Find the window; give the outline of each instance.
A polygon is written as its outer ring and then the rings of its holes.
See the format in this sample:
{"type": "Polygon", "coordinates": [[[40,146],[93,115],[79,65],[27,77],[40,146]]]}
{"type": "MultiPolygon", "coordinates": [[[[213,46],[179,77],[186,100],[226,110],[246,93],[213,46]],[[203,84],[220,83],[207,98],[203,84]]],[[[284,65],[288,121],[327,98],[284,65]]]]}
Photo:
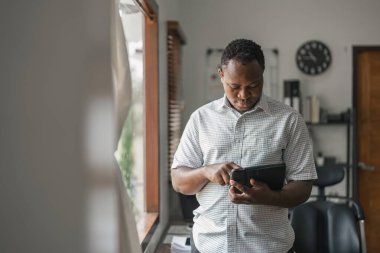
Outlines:
{"type": "Polygon", "coordinates": [[[157,20],[155,13],[156,5],[151,1],[120,0],[119,8],[128,56],[129,73],[130,77],[128,109],[117,151],[115,155],[117,159],[123,176],[123,180],[134,207],[134,212],[139,233],[140,243],[144,239],[154,223],[158,220],[159,200],[159,171],[158,148],[158,86],[157,45],[157,20]]]}

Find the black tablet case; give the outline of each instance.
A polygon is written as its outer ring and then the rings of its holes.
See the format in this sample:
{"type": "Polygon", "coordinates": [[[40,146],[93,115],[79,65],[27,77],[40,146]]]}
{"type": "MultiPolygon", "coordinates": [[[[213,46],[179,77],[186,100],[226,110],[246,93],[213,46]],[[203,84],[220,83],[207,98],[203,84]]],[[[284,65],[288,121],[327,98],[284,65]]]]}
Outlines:
{"type": "Polygon", "coordinates": [[[283,186],[285,177],[286,165],[283,163],[279,164],[256,166],[234,169],[231,172],[231,179],[247,186],[251,186],[249,182],[251,178],[265,183],[273,190],[281,190],[283,186]]]}

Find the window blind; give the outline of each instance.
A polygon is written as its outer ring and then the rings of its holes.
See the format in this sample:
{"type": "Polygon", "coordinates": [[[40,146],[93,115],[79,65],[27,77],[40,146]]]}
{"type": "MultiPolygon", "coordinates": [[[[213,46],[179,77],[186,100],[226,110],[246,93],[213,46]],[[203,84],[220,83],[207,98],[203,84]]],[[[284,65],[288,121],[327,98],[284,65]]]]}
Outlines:
{"type": "Polygon", "coordinates": [[[183,105],[180,95],[181,79],[181,48],[185,43],[185,38],[179,25],[178,21],[168,21],[167,26],[167,60],[168,68],[167,66],[168,76],[168,157],[168,163],[169,173],[173,161],[173,157],[179,143],[181,135],[181,113],[183,105]]]}

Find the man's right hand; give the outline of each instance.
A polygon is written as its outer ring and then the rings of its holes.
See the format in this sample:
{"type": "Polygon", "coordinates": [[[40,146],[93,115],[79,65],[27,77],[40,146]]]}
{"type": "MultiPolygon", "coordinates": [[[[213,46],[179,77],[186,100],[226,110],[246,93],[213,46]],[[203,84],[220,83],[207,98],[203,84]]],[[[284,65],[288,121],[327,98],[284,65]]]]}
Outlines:
{"type": "Polygon", "coordinates": [[[240,166],[234,163],[230,162],[228,163],[224,163],[208,165],[198,168],[193,168],[181,166],[171,169],[171,173],[172,183],[174,190],[183,194],[187,195],[191,195],[195,194],[201,190],[207,183],[211,182],[223,185],[229,184],[231,170],[236,168],[240,168],[240,166]]]}
{"type": "Polygon", "coordinates": [[[228,163],[222,163],[209,165],[202,167],[203,172],[205,177],[211,182],[217,183],[221,185],[224,185],[229,184],[231,171],[236,168],[240,168],[240,166],[232,162],[228,163]]]}

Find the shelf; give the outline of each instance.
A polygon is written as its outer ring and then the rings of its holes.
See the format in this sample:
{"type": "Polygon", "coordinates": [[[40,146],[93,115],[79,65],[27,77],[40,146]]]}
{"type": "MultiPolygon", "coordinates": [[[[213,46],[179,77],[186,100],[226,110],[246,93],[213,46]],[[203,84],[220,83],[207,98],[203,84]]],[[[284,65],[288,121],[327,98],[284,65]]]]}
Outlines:
{"type": "Polygon", "coordinates": [[[329,169],[340,168],[344,168],[351,167],[346,163],[337,163],[333,164],[320,166],[316,166],[317,169],[329,169]]]}
{"type": "MultiPolygon", "coordinates": [[[[347,108],[347,111],[336,114],[328,114],[321,118],[323,122],[314,123],[310,122],[305,122],[310,132],[317,132],[321,130],[321,128],[325,129],[325,127],[343,127],[341,130],[345,129],[347,143],[344,148],[346,151],[346,158],[345,162],[341,162],[329,165],[322,166],[317,168],[317,172],[320,174],[321,178],[327,178],[329,175],[329,170],[333,170],[337,172],[341,177],[346,177],[346,197],[350,197],[350,186],[351,182],[352,172],[350,172],[351,166],[351,146],[351,135],[352,119],[351,110],[347,108]]],[[[320,148],[313,147],[317,150],[320,148]]]]}
{"type": "Polygon", "coordinates": [[[309,126],[317,126],[330,125],[328,126],[335,125],[345,125],[351,122],[346,121],[342,121],[340,122],[322,122],[316,123],[306,122],[306,125],[309,126]]]}

